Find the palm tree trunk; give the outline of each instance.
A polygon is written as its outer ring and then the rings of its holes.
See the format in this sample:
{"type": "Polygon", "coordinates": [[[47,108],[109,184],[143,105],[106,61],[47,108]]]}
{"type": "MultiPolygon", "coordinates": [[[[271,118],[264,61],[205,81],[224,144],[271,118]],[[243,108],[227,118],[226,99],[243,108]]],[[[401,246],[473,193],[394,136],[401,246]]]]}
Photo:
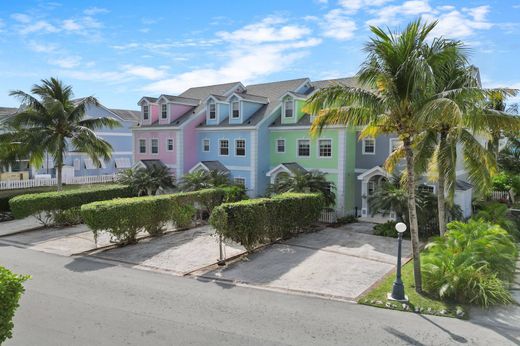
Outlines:
{"type": "MultiPolygon", "coordinates": [[[[437,192],[438,214],[439,232],[442,237],[446,230],[446,213],[445,190],[445,181],[446,177],[439,164],[439,160],[437,160],[438,164],[438,173],[437,192]]],[[[445,132],[441,132],[439,145],[441,153],[444,148],[446,144],[446,138],[447,134],[445,132]]]]}
{"type": "Polygon", "coordinates": [[[59,163],[56,167],[57,173],[57,190],[60,191],[62,190],[62,165],[60,164],[59,163]]]}
{"type": "Polygon", "coordinates": [[[416,188],[414,166],[414,155],[410,139],[404,139],[403,144],[406,156],[407,182],[407,187],[409,218],[412,248],[413,255],[414,273],[415,289],[418,293],[422,293],[422,279],[420,257],[418,223],[416,207],[416,199],[415,192],[416,188]]]}

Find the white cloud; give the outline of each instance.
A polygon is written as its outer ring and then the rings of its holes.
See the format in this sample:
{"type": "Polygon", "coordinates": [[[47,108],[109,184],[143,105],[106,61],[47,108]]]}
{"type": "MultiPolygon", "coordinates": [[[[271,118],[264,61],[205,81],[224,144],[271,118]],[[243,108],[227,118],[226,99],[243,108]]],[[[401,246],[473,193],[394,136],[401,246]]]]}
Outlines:
{"type": "Polygon", "coordinates": [[[436,14],[438,15],[427,14],[423,16],[426,20],[439,20],[437,27],[433,30],[433,35],[438,36],[443,36],[451,38],[464,38],[475,34],[476,31],[481,30],[487,30],[492,28],[493,24],[486,20],[486,16],[489,10],[488,6],[482,6],[474,8],[465,8],[460,11],[458,10],[453,10],[446,13],[436,14]]]}
{"type": "Polygon", "coordinates": [[[48,61],[49,64],[59,66],[60,68],[69,69],[80,66],[81,61],[81,57],[77,56],[67,56],[69,57],[64,57],[52,59],[48,61]]]}
{"type": "Polygon", "coordinates": [[[334,9],[327,13],[324,17],[323,21],[321,22],[321,26],[323,30],[323,36],[333,38],[339,40],[345,40],[349,39],[353,37],[357,27],[355,21],[348,17],[346,12],[340,9],[334,9]]]}
{"type": "Polygon", "coordinates": [[[125,73],[129,75],[138,77],[146,79],[155,80],[159,79],[165,76],[167,67],[165,66],[160,66],[160,68],[149,67],[145,66],[131,65],[124,65],[123,68],[125,73]]]}
{"type": "Polygon", "coordinates": [[[367,24],[376,26],[379,25],[395,25],[399,23],[403,20],[403,17],[410,17],[432,12],[432,9],[430,5],[428,0],[409,0],[411,1],[406,1],[400,5],[395,5],[387,6],[377,10],[373,11],[377,16],[367,21],[367,24]]]}
{"type": "Polygon", "coordinates": [[[19,32],[21,35],[25,35],[33,33],[55,33],[60,31],[60,29],[44,20],[40,20],[31,24],[27,23],[27,24],[22,26],[19,28],[19,32]]]}
{"type": "Polygon", "coordinates": [[[392,1],[394,0],[340,0],[339,5],[346,11],[350,13],[355,13],[362,9],[365,9],[371,7],[378,7],[383,5],[388,2],[392,1]]]}
{"type": "Polygon", "coordinates": [[[70,19],[66,19],[68,20],[64,20],[62,24],[63,29],[67,30],[68,31],[76,31],[82,29],[82,26],[76,22],[77,21],[70,19]]]}
{"type": "Polygon", "coordinates": [[[30,23],[32,19],[31,18],[31,17],[25,14],[17,13],[11,15],[11,18],[18,22],[23,23],[30,23]]]}
{"type": "Polygon", "coordinates": [[[82,12],[86,15],[91,16],[98,14],[105,14],[110,12],[108,9],[96,7],[91,7],[86,9],[82,12]]]}
{"type": "Polygon", "coordinates": [[[35,52],[42,53],[52,53],[56,51],[59,47],[57,45],[50,43],[40,43],[33,40],[29,41],[27,45],[29,49],[30,49],[35,52]]]}

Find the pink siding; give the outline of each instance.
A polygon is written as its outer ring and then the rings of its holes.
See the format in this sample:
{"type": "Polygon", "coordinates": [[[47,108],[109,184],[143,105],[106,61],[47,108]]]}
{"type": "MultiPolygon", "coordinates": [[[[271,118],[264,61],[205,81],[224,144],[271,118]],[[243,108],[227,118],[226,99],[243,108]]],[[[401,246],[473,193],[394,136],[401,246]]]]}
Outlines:
{"type": "Polygon", "coordinates": [[[184,144],[184,173],[188,172],[198,161],[198,156],[197,149],[199,144],[197,139],[196,128],[201,122],[203,122],[206,116],[205,112],[199,115],[197,119],[193,120],[183,129],[184,133],[184,144]]]}
{"type": "Polygon", "coordinates": [[[150,116],[151,122],[152,124],[158,121],[159,115],[159,106],[156,104],[150,104],[151,112],[151,118],[150,116]]]}
{"type": "Polygon", "coordinates": [[[170,121],[172,122],[177,119],[191,109],[194,108],[194,107],[186,105],[175,104],[171,104],[170,113],[170,121]]]}
{"type": "Polygon", "coordinates": [[[134,145],[135,161],[150,159],[157,159],[161,160],[164,164],[169,165],[174,165],[176,162],[176,144],[177,146],[176,140],[177,134],[175,131],[167,130],[163,130],[161,131],[134,131],[134,145]],[[158,154],[151,154],[151,139],[159,139],[158,154]],[[146,139],[147,151],[145,154],[140,153],[139,142],[140,139],[146,139]],[[167,151],[167,139],[173,139],[174,145],[173,151],[167,151]]]}

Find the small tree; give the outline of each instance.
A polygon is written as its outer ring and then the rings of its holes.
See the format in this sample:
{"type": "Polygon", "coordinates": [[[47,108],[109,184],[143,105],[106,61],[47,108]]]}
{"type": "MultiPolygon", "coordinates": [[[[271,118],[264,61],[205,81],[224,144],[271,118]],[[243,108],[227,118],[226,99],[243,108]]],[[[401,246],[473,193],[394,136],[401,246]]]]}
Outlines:
{"type": "Polygon", "coordinates": [[[233,185],[229,177],[229,173],[224,171],[218,170],[212,170],[208,171],[202,170],[198,170],[184,175],[180,184],[181,191],[197,191],[203,189],[215,187],[229,186],[233,185]]]}
{"type": "Polygon", "coordinates": [[[175,187],[175,180],[166,166],[152,166],[151,167],[131,169],[124,170],[119,175],[119,182],[123,184],[128,185],[133,189],[138,196],[147,195],[155,195],[159,189],[171,188],[175,187]]]}
{"type": "Polygon", "coordinates": [[[12,337],[12,330],[14,326],[12,321],[20,299],[25,290],[22,283],[31,277],[30,276],[24,275],[17,275],[5,268],[0,266],[0,345],[6,340],[12,337]]]}

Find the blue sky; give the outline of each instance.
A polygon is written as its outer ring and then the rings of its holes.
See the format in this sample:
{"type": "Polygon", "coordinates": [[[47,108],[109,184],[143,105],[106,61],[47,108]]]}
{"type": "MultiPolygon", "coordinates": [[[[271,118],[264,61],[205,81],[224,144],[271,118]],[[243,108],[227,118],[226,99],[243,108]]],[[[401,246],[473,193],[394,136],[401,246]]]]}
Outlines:
{"type": "Polygon", "coordinates": [[[520,88],[520,70],[517,63],[520,50],[520,0],[483,1],[320,0],[204,1],[3,1],[0,5],[0,106],[18,106],[17,100],[8,96],[9,90],[20,89],[27,91],[40,79],[56,76],[73,86],[76,96],[95,95],[106,107],[135,109],[137,101],[144,95],[154,96],[163,93],[177,94],[191,86],[239,81],[244,84],[302,77],[317,79],[343,77],[355,74],[364,56],[362,49],[370,35],[368,24],[399,28],[417,17],[440,20],[435,34],[462,40],[472,49],[472,62],[480,68],[483,82],[486,87],[506,86],[520,88]]]}

